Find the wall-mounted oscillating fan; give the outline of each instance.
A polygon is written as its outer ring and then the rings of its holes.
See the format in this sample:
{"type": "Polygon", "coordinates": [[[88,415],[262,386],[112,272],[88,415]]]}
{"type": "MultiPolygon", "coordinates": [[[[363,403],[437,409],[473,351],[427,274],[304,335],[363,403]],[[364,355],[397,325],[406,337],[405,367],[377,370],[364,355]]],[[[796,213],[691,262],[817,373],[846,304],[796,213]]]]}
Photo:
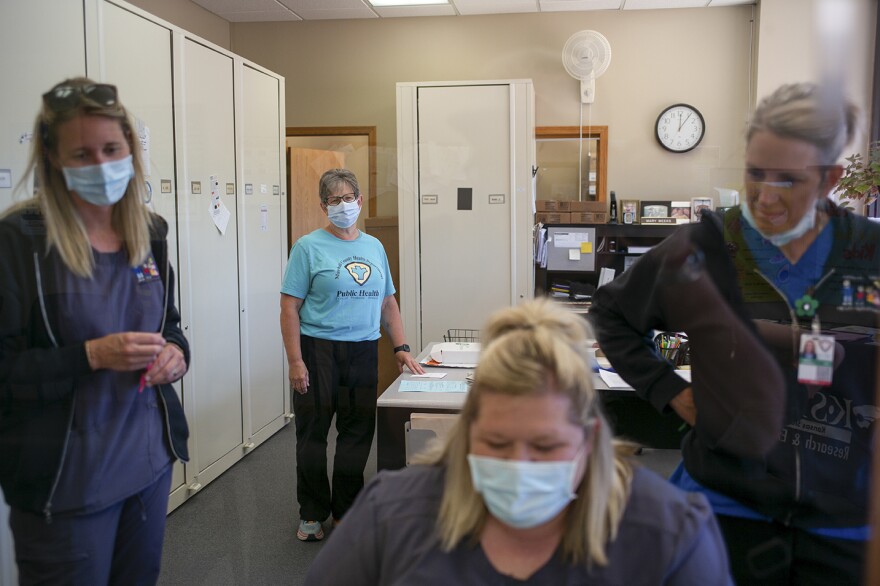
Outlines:
{"type": "Polygon", "coordinates": [[[611,61],[611,49],[610,44],[604,35],[596,31],[590,30],[585,30],[574,33],[567,41],[562,52],[562,61],[567,72],[573,77],[581,81],[581,103],[593,103],[595,96],[595,79],[606,71],[611,61]]]}

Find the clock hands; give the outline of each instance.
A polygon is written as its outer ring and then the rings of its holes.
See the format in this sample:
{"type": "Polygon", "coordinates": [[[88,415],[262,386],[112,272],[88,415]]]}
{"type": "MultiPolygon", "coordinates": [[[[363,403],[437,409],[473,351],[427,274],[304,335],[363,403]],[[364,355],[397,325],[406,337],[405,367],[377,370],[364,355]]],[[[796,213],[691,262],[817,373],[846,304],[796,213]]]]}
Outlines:
{"type": "Polygon", "coordinates": [[[692,106],[685,104],[675,104],[665,109],[658,117],[655,126],[655,137],[662,147],[674,153],[682,153],[693,149],[700,143],[705,131],[705,123],[700,112],[692,106]]]}
{"type": "Polygon", "coordinates": [[[683,113],[679,112],[679,122],[678,131],[680,132],[683,125],[689,120],[693,113],[689,113],[687,117],[682,120],[681,118],[682,114],[683,113]]]}

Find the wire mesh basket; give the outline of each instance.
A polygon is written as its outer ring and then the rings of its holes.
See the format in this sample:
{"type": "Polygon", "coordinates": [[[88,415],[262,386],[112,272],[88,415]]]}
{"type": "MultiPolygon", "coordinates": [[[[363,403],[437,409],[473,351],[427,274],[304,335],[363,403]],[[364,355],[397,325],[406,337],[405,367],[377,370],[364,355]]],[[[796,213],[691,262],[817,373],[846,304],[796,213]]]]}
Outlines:
{"type": "Polygon", "coordinates": [[[480,340],[479,336],[480,332],[478,329],[449,329],[443,337],[445,342],[479,342],[480,340]]]}

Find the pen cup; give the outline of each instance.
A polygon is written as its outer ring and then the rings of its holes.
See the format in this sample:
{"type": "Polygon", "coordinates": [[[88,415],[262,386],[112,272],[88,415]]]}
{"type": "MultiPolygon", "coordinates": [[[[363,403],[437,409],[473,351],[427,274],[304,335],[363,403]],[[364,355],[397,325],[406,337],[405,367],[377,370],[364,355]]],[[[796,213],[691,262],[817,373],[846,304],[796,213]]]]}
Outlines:
{"type": "Polygon", "coordinates": [[[682,334],[661,333],[654,337],[654,341],[660,355],[675,366],[678,367],[689,364],[689,344],[686,336],[682,334]]]}

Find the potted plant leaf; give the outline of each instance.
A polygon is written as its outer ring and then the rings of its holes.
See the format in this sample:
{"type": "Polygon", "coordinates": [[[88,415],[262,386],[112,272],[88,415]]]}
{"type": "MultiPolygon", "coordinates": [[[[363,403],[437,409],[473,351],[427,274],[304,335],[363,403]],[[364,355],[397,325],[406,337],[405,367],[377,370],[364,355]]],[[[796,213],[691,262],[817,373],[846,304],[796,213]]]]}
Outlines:
{"type": "Polygon", "coordinates": [[[874,202],[880,194],[880,140],[869,145],[867,160],[859,152],[845,159],[848,163],[837,186],[840,206],[851,210],[857,206],[862,208],[874,202]]]}

